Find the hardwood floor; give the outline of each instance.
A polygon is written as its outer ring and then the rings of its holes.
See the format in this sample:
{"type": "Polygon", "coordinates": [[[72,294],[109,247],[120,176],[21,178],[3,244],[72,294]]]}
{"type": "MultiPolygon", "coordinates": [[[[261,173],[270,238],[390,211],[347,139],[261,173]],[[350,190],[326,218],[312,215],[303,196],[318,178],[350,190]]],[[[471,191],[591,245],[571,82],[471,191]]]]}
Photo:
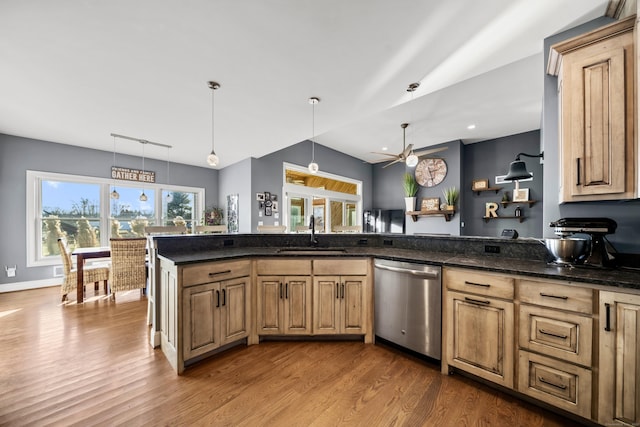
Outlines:
{"type": "Polygon", "coordinates": [[[83,306],[60,303],[59,287],[34,290],[0,294],[0,425],[128,425],[307,426],[362,425],[371,426],[569,426],[574,422],[463,377],[441,375],[437,366],[380,345],[367,345],[357,342],[266,342],[250,347],[240,346],[188,368],[183,376],[176,376],[160,351],[149,347],[149,330],[146,324],[146,299],[137,291],[118,294],[117,303],[102,296],[90,297],[83,306]]]}

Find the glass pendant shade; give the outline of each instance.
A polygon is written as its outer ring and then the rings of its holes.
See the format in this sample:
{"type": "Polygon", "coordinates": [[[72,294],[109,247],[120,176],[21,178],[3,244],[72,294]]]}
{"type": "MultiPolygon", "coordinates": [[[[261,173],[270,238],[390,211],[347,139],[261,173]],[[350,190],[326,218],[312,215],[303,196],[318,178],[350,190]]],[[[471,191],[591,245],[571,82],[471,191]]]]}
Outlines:
{"type": "Polygon", "coordinates": [[[526,167],[525,162],[520,160],[517,160],[510,163],[509,173],[507,175],[504,179],[506,181],[511,181],[527,179],[531,178],[533,175],[527,171],[526,167]]]}
{"type": "Polygon", "coordinates": [[[212,150],[210,154],[207,157],[207,163],[211,166],[217,166],[219,162],[219,157],[215,154],[216,153],[212,150]]]}
{"type": "Polygon", "coordinates": [[[319,165],[314,161],[312,161],[308,166],[309,173],[310,172],[316,174],[319,170],[319,165]]]}
{"type": "Polygon", "coordinates": [[[114,188],[110,195],[111,198],[116,200],[119,199],[120,196],[116,189],[114,188]]]}
{"type": "Polygon", "coordinates": [[[418,156],[416,156],[412,151],[411,153],[406,159],[406,165],[409,167],[415,167],[418,163],[418,156]]]}
{"type": "Polygon", "coordinates": [[[140,201],[145,202],[149,199],[148,198],[144,192],[145,191],[143,191],[139,198],[140,201]]]}

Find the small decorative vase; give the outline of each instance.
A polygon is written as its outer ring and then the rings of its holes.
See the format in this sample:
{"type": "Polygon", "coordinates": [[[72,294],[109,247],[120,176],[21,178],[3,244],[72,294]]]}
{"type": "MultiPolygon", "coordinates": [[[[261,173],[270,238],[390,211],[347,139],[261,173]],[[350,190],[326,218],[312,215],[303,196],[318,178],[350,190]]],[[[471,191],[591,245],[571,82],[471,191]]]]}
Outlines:
{"type": "Polygon", "coordinates": [[[415,209],[416,197],[405,197],[406,211],[415,211],[415,209]]]}

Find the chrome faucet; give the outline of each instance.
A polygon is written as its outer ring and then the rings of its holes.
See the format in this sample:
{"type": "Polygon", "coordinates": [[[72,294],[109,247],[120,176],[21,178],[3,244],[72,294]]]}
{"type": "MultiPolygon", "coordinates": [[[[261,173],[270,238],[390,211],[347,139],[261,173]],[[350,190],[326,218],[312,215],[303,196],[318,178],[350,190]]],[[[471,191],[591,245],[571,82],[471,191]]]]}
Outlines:
{"type": "Polygon", "coordinates": [[[315,236],[315,220],[314,215],[311,215],[310,218],[310,223],[309,227],[311,230],[311,239],[310,241],[311,245],[315,246],[318,245],[318,240],[315,236]]]}

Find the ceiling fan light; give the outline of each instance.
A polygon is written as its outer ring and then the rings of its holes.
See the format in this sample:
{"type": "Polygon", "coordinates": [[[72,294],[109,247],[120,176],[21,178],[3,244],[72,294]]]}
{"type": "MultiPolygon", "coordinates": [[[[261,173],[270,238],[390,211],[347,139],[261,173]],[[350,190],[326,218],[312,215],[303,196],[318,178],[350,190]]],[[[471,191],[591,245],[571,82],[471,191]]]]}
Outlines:
{"type": "Polygon", "coordinates": [[[217,166],[219,162],[219,157],[215,154],[216,153],[212,150],[210,154],[207,157],[207,163],[211,166],[217,166]]]}
{"type": "Polygon", "coordinates": [[[419,160],[417,156],[412,152],[406,159],[406,165],[409,167],[415,167],[418,163],[419,160]]]}
{"type": "Polygon", "coordinates": [[[314,174],[318,172],[319,170],[319,165],[314,161],[312,161],[308,166],[308,168],[309,172],[314,174]]]}

